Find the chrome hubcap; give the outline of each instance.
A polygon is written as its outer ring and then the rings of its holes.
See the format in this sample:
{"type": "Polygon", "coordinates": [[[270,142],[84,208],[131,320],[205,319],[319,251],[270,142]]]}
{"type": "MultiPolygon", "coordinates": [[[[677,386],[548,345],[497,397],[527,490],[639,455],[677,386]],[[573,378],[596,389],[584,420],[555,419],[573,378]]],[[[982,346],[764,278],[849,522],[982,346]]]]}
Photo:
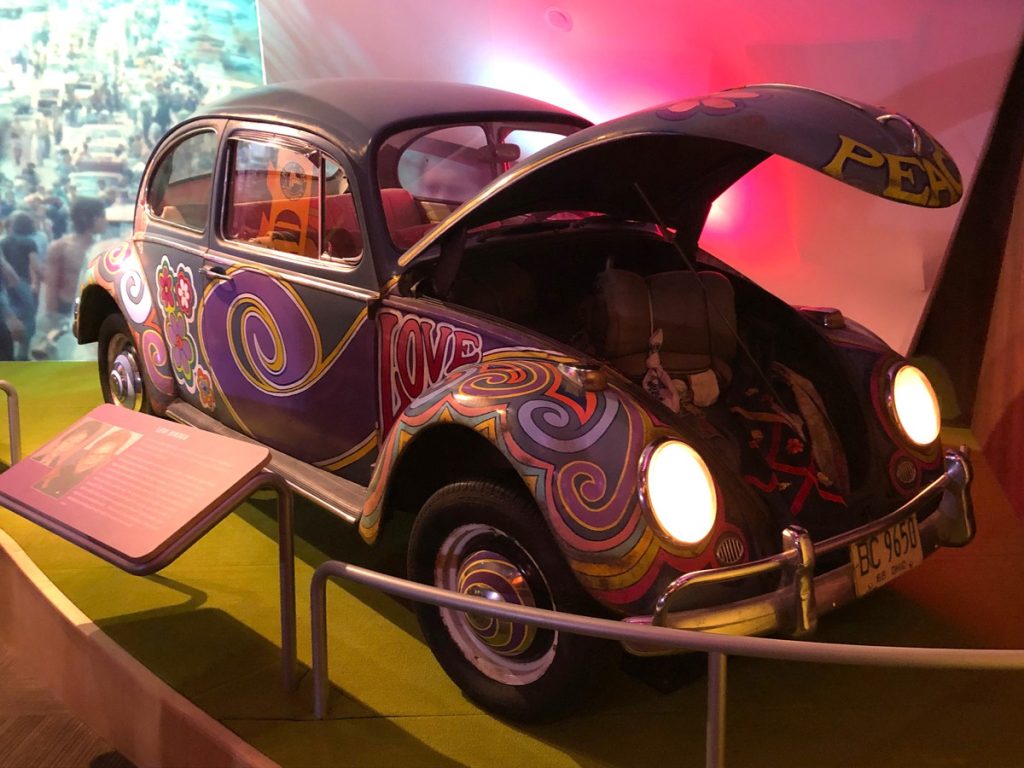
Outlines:
{"type": "MultiPolygon", "coordinates": [[[[497,602],[546,608],[553,608],[546,582],[530,555],[511,537],[489,526],[475,524],[458,527],[446,538],[438,553],[435,569],[435,584],[443,588],[497,602]]],[[[441,609],[442,618],[450,635],[470,663],[491,679],[510,685],[526,685],[542,677],[554,659],[558,641],[557,633],[506,620],[441,609]]]]}
{"type": "Polygon", "coordinates": [[[112,359],[109,366],[108,381],[112,402],[116,405],[137,411],[141,409],[143,398],[143,386],[139,363],[134,346],[126,339],[120,338],[121,343],[116,346],[112,343],[111,348],[112,359]]]}
{"type": "MultiPolygon", "coordinates": [[[[503,602],[518,605],[535,606],[534,596],[523,571],[506,557],[497,552],[481,550],[471,554],[463,561],[458,573],[458,592],[480,597],[496,602],[503,602]]],[[[527,651],[534,639],[536,632],[534,627],[515,623],[502,619],[466,614],[466,620],[478,639],[499,655],[513,658],[527,651]]]]}

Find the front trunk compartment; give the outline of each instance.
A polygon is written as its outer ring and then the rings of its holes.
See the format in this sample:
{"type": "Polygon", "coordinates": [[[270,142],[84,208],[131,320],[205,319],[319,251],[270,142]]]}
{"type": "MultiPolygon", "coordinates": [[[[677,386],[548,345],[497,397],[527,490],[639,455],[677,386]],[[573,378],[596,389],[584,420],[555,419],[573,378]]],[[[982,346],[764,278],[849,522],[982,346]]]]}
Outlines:
{"type": "Polygon", "coordinates": [[[711,425],[736,476],[741,477],[768,510],[775,532],[794,524],[805,527],[816,541],[858,526],[881,513],[892,503],[870,423],[874,418],[868,394],[857,391],[860,376],[848,359],[810,319],[710,256],[694,248],[688,257],[655,227],[598,216],[560,214],[555,217],[534,216],[511,227],[485,228],[469,234],[459,254],[456,276],[439,289],[433,276],[447,256],[421,261],[402,277],[400,291],[435,298],[511,323],[579,350],[583,355],[611,366],[652,398],[649,378],[650,337],[659,328],[663,337],[659,361],[669,380],[686,381],[692,397],[683,396],[678,408],[711,425]]]}

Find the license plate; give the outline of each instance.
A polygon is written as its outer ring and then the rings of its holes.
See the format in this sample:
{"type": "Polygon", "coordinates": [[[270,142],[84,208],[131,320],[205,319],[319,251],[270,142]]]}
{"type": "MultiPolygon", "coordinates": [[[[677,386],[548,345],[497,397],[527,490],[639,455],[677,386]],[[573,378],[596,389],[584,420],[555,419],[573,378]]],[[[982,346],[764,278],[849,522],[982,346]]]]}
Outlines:
{"type": "Polygon", "coordinates": [[[916,517],[912,515],[876,534],[864,538],[850,545],[850,553],[856,596],[860,597],[881,586],[921,563],[923,558],[920,536],[916,517]]]}

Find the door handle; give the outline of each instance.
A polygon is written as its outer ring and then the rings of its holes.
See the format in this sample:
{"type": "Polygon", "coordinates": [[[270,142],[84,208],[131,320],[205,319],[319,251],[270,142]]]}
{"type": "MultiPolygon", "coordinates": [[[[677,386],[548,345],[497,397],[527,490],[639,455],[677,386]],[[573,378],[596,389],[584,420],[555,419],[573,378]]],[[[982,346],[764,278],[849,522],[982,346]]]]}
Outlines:
{"type": "Polygon", "coordinates": [[[223,266],[217,265],[205,265],[199,270],[207,279],[215,281],[231,281],[234,277],[228,274],[223,266]]]}

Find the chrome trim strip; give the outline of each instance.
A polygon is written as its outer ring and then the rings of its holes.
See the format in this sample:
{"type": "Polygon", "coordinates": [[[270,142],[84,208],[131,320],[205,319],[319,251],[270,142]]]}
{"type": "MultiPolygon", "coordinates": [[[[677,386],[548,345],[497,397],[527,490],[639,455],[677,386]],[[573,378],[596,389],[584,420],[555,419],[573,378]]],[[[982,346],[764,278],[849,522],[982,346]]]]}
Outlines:
{"type": "Polygon", "coordinates": [[[268,467],[296,493],[319,505],[351,525],[357,525],[362,514],[362,507],[369,494],[368,489],[358,484],[335,475],[269,447],[255,439],[234,430],[182,400],[176,400],[170,404],[165,413],[169,419],[200,429],[268,448],[271,458],[268,467]]]}
{"type": "MultiPolygon", "coordinates": [[[[362,301],[368,301],[380,299],[380,292],[342,284],[321,278],[271,266],[249,259],[222,256],[206,249],[193,246],[159,235],[147,233],[134,235],[133,243],[149,243],[170,248],[200,257],[206,261],[226,267],[236,266],[253,268],[278,279],[285,280],[308,287],[362,301]]],[[[334,266],[339,273],[350,271],[337,269],[337,265],[333,265],[328,262],[309,260],[318,265],[334,266]]]]}
{"type": "Polygon", "coordinates": [[[892,512],[868,524],[826,540],[815,546],[815,551],[821,555],[848,548],[852,544],[861,538],[881,532],[910,513],[915,507],[952,483],[953,470],[947,467],[946,472],[920,491],[916,495],[892,512]]]}
{"type": "Polygon", "coordinates": [[[888,113],[876,117],[876,121],[883,125],[892,120],[899,122],[910,131],[912,139],[912,148],[915,155],[921,156],[922,152],[922,140],[920,132],[917,127],[913,122],[903,115],[898,113],[888,113]]]}
{"type": "Polygon", "coordinates": [[[264,246],[239,240],[230,240],[223,238],[217,238],[218,243],[226,243],[229,247],[264,258],[300,266],[316,265],[329,268],[333,272],[340,274],[347,274],[353,272],[361,263],[365,256],[365,251],[360,251],[359,255],[348,260],[329,257],[323,252],[318,256],[306,256],[277,250],[264,246]]]}
{"type": "Polygon", "coordinates": [[[342,284],[321,278],[275,267],[247,259],[228,257],[208,251],[204,256],[205,261],[227,267],[252,268],[275,278],[338,295],[362,301],[372,301],[380,298],[380,292],[342,284]]]}
{"type": "Polygon", "coordinates": [[[146,232],[133,235],[132,239],[133,243],[151,243],[156,245],[170,248],[197,256],[201,258],[205,257],[208,250],[204,247],[195,246],[167,237],[154,233],[146,232]]]}
{"type": "Polygon", "coordinates": [[[816,560],[816,554],[810,534],[803,528],[796,526],[789,526],[783,532],[784,547],[793,554],[795,565],[791,575],[794,594],[796,619],[793,634],[800,636],[813,632],[817,625],[816,597],[813,583],[816,560]]]}

